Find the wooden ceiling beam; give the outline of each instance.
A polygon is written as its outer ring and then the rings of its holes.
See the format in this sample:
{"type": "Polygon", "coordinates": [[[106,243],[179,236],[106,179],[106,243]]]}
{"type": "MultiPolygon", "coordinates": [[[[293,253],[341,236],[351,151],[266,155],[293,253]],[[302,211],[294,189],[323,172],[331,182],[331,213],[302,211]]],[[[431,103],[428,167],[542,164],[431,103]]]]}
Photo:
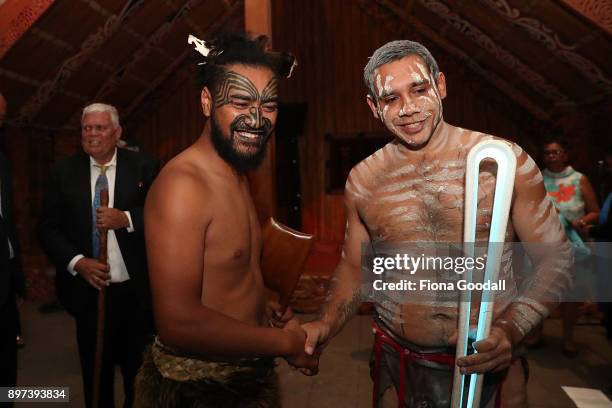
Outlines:
{"type": "Polygon", "coordinates": [[[412,15],[413,9],[415,4],[415,0],[406,0],[404,4],[404,10],[405,14],[409,16],[412,15]]]}
{"type": "MultiPolygon", "coordinates": [[[[612,93],[612,80],[606,76],[600,67],[576,51],[584,46],[599,36],[596,33],[582,38],[574,44],[567,44],[561,41],[557,33],[537,19],[532,16],[521,15],[521,11],[517,8],[512,7],[511,0],[479,0],[484,4],[525,33],[532,39],[543,45],[558,57],[574,68],[591,81],[606,93],[612,93]]],[[[541,70],[554,62],[549,60],[538,67],[541,70]]]]}
{"type": "Polygon", "coordinates": [[[612,33],[612,3],[608,1],[594,0],[557,0],[567,8],[577,13],[605,32],[610,36],[612,33]]]}
{"type": "Polygon", "coordinates": [[[54,2],[54,0],[37,0],[35,1],[19,2],[15,1],[0,3],[0,60],[8,51],[34,24],[47,10],[54,2]]]}
{"type": "MultiPolygon", "coordinates": [[[[44,83],[38,80],[29,77],[17,72],[0,67],[0,76],[8,79],[12,81],[18,82],[28,86],[39,87],[43,85],[44,83]]],[[[85,101],[89,98],[81,94],[64,89],[60,89],[57,93],[63,95],[68,96],[77,100],[85,101]]]]}
{"type": "MultiPolygon", "coordinates": [[[[445,38],[448,32],[451,27],[448,20],[443,20],[443,24],[441,28],[437,30],[441,38],[445,38]]],[[[463,4],[462,0],[456,0],[447,6],[451,9],[456,12],[459,12],[460,9],[463,4]]]]}
{"type": "Polygon", "coordinates": [[[70,52],[74,52],[74,46],[63,40],[58,37],[52,33],[34,26],[27,32],[30,34],[40,39],[50,43],[54,46],[65,51],[70,52]]]}
{"type": "MultiPolygon", "coordinates": [[[[156,98],[148,98],[162,83],[180,67],[188,56],[192,53],[193,49],[187,45],[187,41],[185,41],[185,51],[168,66],[155,80],[151,82],[150,86],[138,96],[132,100],[132,102],[127,108],[123,109],[124,122],[127,123],[139,115],[136,111],[141,105],[144,100],[152,100],[156,98]]],[[[242,9],[243,4],[242,0],[235,0],[231,8],[227,9],[226,12],[211,25],[207,29],[202,37],[205,38],[210,36],[217,31],[232,19],[237,12],[242,9]]],[[[149,111],[145,107],[139,111],[149,111]]]]}
{"type": "MultiPolygon", "coordinates": [[[[192,31],[194,33],[199,37],[204,37],[206,32],[202,30],[198,24],[194,22],[190,15],[186,12],[184,16],[183,16],[185,21],[192,31]]],[[[164,0],[164,2],[173,6],[173,7],[177,7],[174,5],[172,0],[164,0]]],[[[198,6],[194,5],[189,8],[192,9],[198,6]]]]}
{"type": "MultiPolygon", "coordinates": [[[[187,16],[188,12],[202,2],[202,0],[187,0],[179,7],[147,38],[146,42],[135,51],[128,62],[113,70],[114,71],[99,88],[96,94],[90,101],[98,101],[103,100],[114,90],[118,87],[124,78],[132,76],[132,72],[137,65],[153,50],[158,49],[158,45],[162,40],[173,28],[176,23],[187,16]]],[[[66,122],[64,126],[76,126],[80,120],[81,112],[75,112],[66,122]]],[[[146,82],[147,86],[150,83],[146,82]]]]}
{"type": "MultiPolygon", "coordinates": [[[[94,0],[80,0],[89,6],[93,10],[99,14],[105,19],[109,18],[114,14],[94,0]]],[[[140,43],[146,43],[148,38],[144,35],[138,32],[127,25],[123,25],[118,29],[126,33],[135,39],[140,43]]],[[[144,5],[144,0],[132,0],[134,3],[134,5],[130,11],[131,14],[133,12],[144,5]]],[[[155,50],[170,60],[174,57],[167,53],[164,49],[160,48],[156,48],[155,50]]]]}
{"type": "Polygon", "coordinates": [[[535,103],[529,98],[507,82],[494,73],[487,70],[463,51],[455,46],[445,39],[440,37],[438,33],[412,16],[407,15],[400,9],[388,0],[376,0],[376,2],[371,2],[368,0],[358,0],[361,7],[369,14],[379,18],[381,17],[381,13],[371,7],[382,7],[404,22],[407,22],[417,30],[450,54],[467,65],[467,66],[521,106],[538,119],[545,120],[549,118],[550,114],[541,108],[539,104],[535,103]]]}
{"type": "MultiPolygon", "coordinates": [[[[56,47],[68,52],[74,52],[75,47],[51,33],[45,30],[40,29],[36,27],[32,27],[28,33],[48,42],[52,43],[56,47]]],[[[95,58],[91,58],[90,62],[96,66],[110,73],[114,71],[115,67],[110,64],[106,63],[95,58]]],[[[144,86],[148,85],[148,81],[143,80],[135,75],[128,74],[123,76],[144,86]]]]}
{"type": "Polygon", "coordinates": [[[534,89],[552,103],[561,106],[574,106],[575,102],[555,85],[524,63],[516,56],[506,48],[500,45],[493,39],[473,24],[458,14],[453,11],[444,3],[438,0],[418,0],[420,4],[428,10],[449,23],[458,31],[475,43],[502,64],[515,73],[515,78],[510,85],[515,86],[520,83],[524,83],[534,89]]]}
{"type": "Polygon", "coordinates": [[[84,63],[88,61],[92,54],[96,51],[112,37],[130,14],[134,10],[133,6],[141,1],[127,0],[123,9],[118,15],[112,15],[106,20],[104,24],[100,27],[81,44],[79,52],[65,60],[54,78],[44,82],[21,108],[15,120],[18,122],[31,122],[36,115],[45,107],[56,93],[61,90],[72,76],[84,63]]]}

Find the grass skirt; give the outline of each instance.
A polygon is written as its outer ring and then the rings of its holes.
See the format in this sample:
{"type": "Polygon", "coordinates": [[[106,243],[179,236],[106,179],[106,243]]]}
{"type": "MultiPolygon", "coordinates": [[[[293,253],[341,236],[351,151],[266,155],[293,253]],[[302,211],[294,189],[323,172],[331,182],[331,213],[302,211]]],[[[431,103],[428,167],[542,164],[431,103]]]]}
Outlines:
{"type": "Polygon", "coordinates": [[[237,363],[226,363],[210,362],[176,355],[156,340],[155,344],[146,350],[143,360],[143,364],[136,378],[135,393],[135,408],[197,408],[220,407],[268,408],[280,407],[277,375],[274,370],[274,360],[270,358],[244,359],[237,363]]]}

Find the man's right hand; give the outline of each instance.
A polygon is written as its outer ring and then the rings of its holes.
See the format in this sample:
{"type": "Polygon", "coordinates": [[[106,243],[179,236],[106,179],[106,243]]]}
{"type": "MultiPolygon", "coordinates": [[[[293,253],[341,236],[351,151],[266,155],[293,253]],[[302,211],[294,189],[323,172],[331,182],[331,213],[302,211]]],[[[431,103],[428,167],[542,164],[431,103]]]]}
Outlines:
{"type": "Polygon", "coordinates": [[[81,258],[74,266],[75,271],[81,275],[90,285],[99,290],[106,286],[109,286],[110,282],[109,266],[92,258],[81,258]]]}
{"type": "Polygon", "coordinates": [[[306,340],[304,346],[304,350],[306,354],[311,355],[316,351],[322,347],[329,339],[330,327],[328,324],[321,321],[313,321],[302,325],[302,329],[306,332],[306,340]]]}
{"type": "Polygon", "coordinates": [[[292,319],[284,325],[283,330],[290,332],[292,339],[292,348],[293,352],[285,357],[288,363],[293,366],[300,369],[301,372],[307,375],[314,375],[318,373],[319,356],[319,352],[314,353],[309,355],[304,352],[303,346],[306,340],[306,334],[296,319],[292,319]]]}

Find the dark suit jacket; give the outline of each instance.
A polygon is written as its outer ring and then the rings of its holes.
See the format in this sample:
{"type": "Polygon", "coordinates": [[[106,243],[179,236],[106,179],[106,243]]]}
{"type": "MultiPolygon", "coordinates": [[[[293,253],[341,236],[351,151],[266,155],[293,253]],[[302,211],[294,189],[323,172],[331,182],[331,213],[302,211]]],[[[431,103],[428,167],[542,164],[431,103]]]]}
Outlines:
{"type": "Polygon", "coordinates": [[[2,209],[2,215],[0,218],[0,306],[4,305],[9,297],[9,279],[11,283],[12,290],[21,297],[25,297],[25,284],[23,272],[21,265],[20,249],[15,228],[15,222],[12,207],[11,181],[9,173],[8,163],[5,157],[0,154],[0,197],[2,209]],[[14,268],[9,268],[9,256],[10,254],[7,239],[10,239],[15,255],[14,268]]]}
{"type": "MultiPolygon", "coordinates": [[[[70,313],[74,314],[78,310],[94,308],[98,292],[79,275],[74,276],[67,271],[68,264],[77,254],[82,254],[86,257],[92,257],[92,204],[89,156],[84,153],[79,153],[56,164],[51,170],[43,206],[43,210],[39,228],[41,244],[56,266],[56,287],[58,298],[70,313]]],[[[118,148],[114,198],[114,207],[124,211],[129,211],[135,231],[129,234],[125,228],[114,230],[129,275],[138,290],[139,300],[144,309],[150,309],[150,299],[144,240],[143,206],[148,190],[159,170],[159,161],[147,155],[118,148]]]]}

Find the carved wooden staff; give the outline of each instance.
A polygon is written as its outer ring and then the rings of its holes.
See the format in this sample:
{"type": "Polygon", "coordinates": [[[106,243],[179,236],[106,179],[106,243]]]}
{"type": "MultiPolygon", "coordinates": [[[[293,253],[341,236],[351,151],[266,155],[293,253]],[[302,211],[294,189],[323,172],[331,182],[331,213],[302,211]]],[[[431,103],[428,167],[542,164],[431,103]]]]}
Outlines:
{"type": "MultiPolygon", "coordinates": [[[[104,350],[105,310],[105,286],[103,285],[98,294],[97,313],[96,349],[93,382],[93,399],[92,404],[93,408],[98,408],[100,395],[102,360],[104,350]]],[[[98,259],[100,263],[107,264],[107,229],[103,228],[98,228],[100,234],[99,241],[99,254],[98,259]]],[[[100,191],[100,207],[107,207],[109,200],[109,191],[106,189],[100,191]]]]}
{"type": "MultiPolygon", "coordinates": [[[[465,191],[464,222],[464,248],[465,256],[473,258],[475,250],[478,188],[478,180],[480,163],[486,159],[493,159],[497,164],[497,173],[485,272],[483,282],[497,282],[514,184],[516,164],[516,158],[509,142],[498,140],[486,140],[479,143],[470,150],[467,157],[465,191]]],[[[462,357],[467,355],[470,322],[471,292],[466,290],[461,293],[458,335],[456,350],[456,358],[462,357]]],[[[475,341],[481,340],[489,336],[492,322],[494,306],[494,293],[488,290],[483,290],[481,300],[475,341]]],[[[483,378],[483,374],[471,374],[467,399],[467,408],[479,408],[483,378]]],[[[451,407],[458,408],[463,406],[465,377],[456,367],[454,376],[451,407]]],[[[465,283],[472,283],[472,269],[466,271],[465,283]]]]}

